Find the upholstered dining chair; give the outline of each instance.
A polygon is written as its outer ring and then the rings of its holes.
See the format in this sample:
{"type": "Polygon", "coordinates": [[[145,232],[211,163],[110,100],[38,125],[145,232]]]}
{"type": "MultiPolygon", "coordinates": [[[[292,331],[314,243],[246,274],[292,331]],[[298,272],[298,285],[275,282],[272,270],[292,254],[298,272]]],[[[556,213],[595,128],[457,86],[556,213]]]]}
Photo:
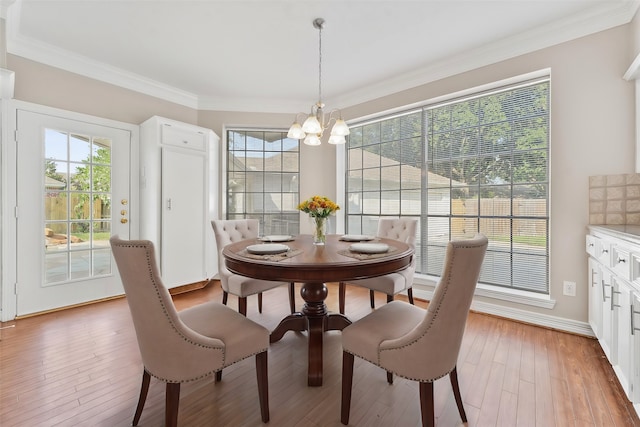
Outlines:
{"type": "MultiPolygon", "coordinates": [[[[211,221],[218,250],[218,259],[219,275],[223,292],[223,304],[226,305],[229,293],[238,297],[238,310],[241,314],[246,315],[247,309],[247,297],[254,294],[258,294],[258,309],[261,314],[262,310],[262,292],[287,284],[284,282],[280,282],[256,279],[234,274],[227,269],[222,252],[225,246],[231,243],[252,238],[257,238],[259,235],[259,221],[256,219],[243,219],[239,220],[213,220],[211,221]]],[[[295,313],[295,283],[289,283],[289,300],[291,313],[295,313]]]]}
{"type": "Polygon", "coordinates": [[[442,276],[426,310],[401,301],[390,302],[350,325],[342,331],[343,357],[341,422],[346,425],[349,421],[354,361],[355,355],[387,370],[387,381],[391,384],[395,375],[419,382],[419,388],[422,422],[423,426],[434,426],[433,382],[448,374],[453,388],[455,399],[462,421],[467,422],[458,383],[456,365],[470,306],[488,243],[484,235],[478,234],[473,239],[452,241],[448,243],[442,276]]]}
{"type": "Polygon", "coordinates": [[[180,389],[181,383],[192,381],[214,374],[216,382],[221,380],[222,369],[251,356],[255,356],[258,390],[262,421],[269,422],[267,355],[269,343],[269,330],[233,310],[216,302],[208,302],[177,312],[170,295],[163,283],[157,267],[153,243],[146,240],[123,240],[114,235],[110,240],[112,250],[123,285],[130,310],[144,367],[140,394],[132,425],[137,426],[141,416],[152,376],[166,383],[165,426],[177,426],[180,389]]]}
{"type": "MultiPolygon", "coordinates": [[[[378,277],[351,281],[347,283],[367,288],[370,290],[370,305],[372,309],[375,308],[374,292],[377,291],[387,294],[387,302],[393,301],[396,294],[406,290],[410,303],[414,304],[412,290],[413,278],[415,271],[415,257],[411,264],[405,269],[399,272],[393,273],[378,277]]],[[[415,245],[417,234],[417,226],[418,220],[414,218],[380,218],[378,224],[377,237],[387,238],[396,240],[413,245],[415,245]]],[[[346,286],[346,282],[339,282],[339,310],[341,314],[345,314],[346,286]]]]}

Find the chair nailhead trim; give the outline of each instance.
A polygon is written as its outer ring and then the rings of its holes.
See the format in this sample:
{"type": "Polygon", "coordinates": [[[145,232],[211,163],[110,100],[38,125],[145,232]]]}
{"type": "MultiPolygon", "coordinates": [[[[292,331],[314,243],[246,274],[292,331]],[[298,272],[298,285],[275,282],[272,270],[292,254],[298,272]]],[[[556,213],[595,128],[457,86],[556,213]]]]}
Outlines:
{"type": "MultiPolygon", "coordinates": [[[[154,289],[163,309],[166,318],[172,328],[182,339],[191,344],[199,347],[213,349],[222,351],[222,367],[217,370],[213,370],[197,377],[181,381],[178,381],[181,383],[193,381],[206,377],[228,366],[225,362],[226,358],[226,347],[208,346],[194,342],[180,332],[175,326],[169,315],[166,307],[161,297],[158,285],[154,278],[152,266],[148,251],[149,245],[147,244],[135,244],[129,243],[127,244],[118,244],[117,246],[128,248],[140,249],[144,249],[147,262],[147,267],[150,279],[154,286],[154,289]]],[[[175,383],[176,381],[165,378],[155,375],[149,371],[145,368],[149,374],[158,379],[165,382],[175,383]]],[[[267,348],[249,355],[240,360],[253,356],[268,350],[268,346],[267,348]]]]}
{"type": "MultiPolygon", "coordinates": [[[[447,284],[439,305],[435,308],[435,312],[432,317],[430,323],[421,335],[412,341],[404,345],[395,348],[381,349],[378,350],[378,363],[370,362],[380,367],[380,356],[383,351],[389,351],[401,349],[413,345],[423,337],[428,334],[433,325],[434,321],[437,317],[441,306],[446,297],[449,290],[450,278],[449,278],[447,284]]],[[[416,381],[428,382],[432,382],[449,374],[451,370],[445,374],[432,379],[426,379],[428,380],[412,378],[398,374],[399,376],[416,381]]],[[[460,244],[457,248],[475,248],[479,246],[478,244],[460,244]]],[[[457,252],[454,252],[451,259],[451,263],[453,263],[457,252]]],[[[429,308],[432,307],[430,303],[429,308]]]]}

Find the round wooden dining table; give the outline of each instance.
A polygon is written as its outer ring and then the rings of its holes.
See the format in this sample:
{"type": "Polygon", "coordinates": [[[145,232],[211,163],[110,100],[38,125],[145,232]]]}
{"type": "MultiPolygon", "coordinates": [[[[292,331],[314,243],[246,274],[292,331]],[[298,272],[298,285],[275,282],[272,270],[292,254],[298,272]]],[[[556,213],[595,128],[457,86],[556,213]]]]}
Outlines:
{"type": "Polygon", "coordinates": [[[342,240],[340,235],[328,235],[324,245],[315,245],[311,235],[298,235],[290,241],[281,242],[290,248],[287,252],[275,255],[258,255],[247,252],[247,247],[265,242],[257,239],[249,239],[227,245],[222,252],[227,267],[232,273],[259,279],[289,282],[302,282],[301,295],[305,303],[300,312],[286,316],[270,334],[270,342],[274,343],[281,339],[287,331],[308,331],[308,386],[321,386],[323,373],[323,332],[333,330],[342,330],[352,322],[342,314],[328,312],[325,302],[328,292],[325,282],[347,282],[353,280],[380,276],[405,269],[410,265],[414,254],[414,246],[395,240],[376,237],[372,243],[387,244],[389,249],[383,253],[371,254],[352,251],[349,249],[355,242],[342,240]]]}

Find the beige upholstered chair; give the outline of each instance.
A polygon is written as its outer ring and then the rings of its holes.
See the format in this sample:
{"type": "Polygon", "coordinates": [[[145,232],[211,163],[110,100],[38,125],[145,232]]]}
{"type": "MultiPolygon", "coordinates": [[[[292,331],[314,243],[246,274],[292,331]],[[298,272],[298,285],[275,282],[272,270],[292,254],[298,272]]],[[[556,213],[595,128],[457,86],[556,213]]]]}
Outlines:
{"type": "MultiPolygon", "coordinates": [[[[238,310],[241,314],[246,315],[247,307],[247,298],[249,295],[258,294],[258,307],[260,314],[262,311],[262,292],[287,284],[284,282],[279,282],[255,279],[231,273],[226,267],[225,260],[222,254],[222,251],[226,245],[239,241],[259,237],[259,221],[256,219],[243,219],[241,220],[212,220],[211,223],[213,228],[218,250],[218,260],[219,274],[223,292],[223,305],[227,304],[228,293],[238,296],[238,310]]],[[[289,300],[291,313],[295,313],[295,290],[294,283],[289,283],[289,300]]]]}
{"type": "MultiPolygon", "coordinates": [[[[347,282],[350,284],[361,286],[370,289],[370,304],[372,309],[375,308],[374,291],[384,292],[387,296],[387,302],[393,301],[395,295],[402,291],[406,290],[411,304],[413,304],[413,295],[412,290],[413,278],[415,271],[415,257],[409,267],[399,272],[390,274],[384,276],[358,280],[347,282]]],[[[417,234],[417,226],[418,220],[413,218],[401,218],[397,219],[385,218],[381,218],[378,224],[377,237],[389,238],[413,245],[415,245],[417,234]]],[[[341,314],[345,314],[346,282],[339,282],[339,310],[341,314]]]]}
{"type": "Polygon", "coordinates": [[[449,374],[459,412],[463,422],[467,422],[458,384],[456,366],[467,317],[488,243],[487,238],[479,234],[472,239],[448,242],[443,273],[427,310],[399,301],[390,302],[361,319],[346,327],[342,332],[343,352],[342,397],[341,420],[345,426],[349,422],[354,356],[362,358],[386,370],[388,383],[393,383],[393,374],[412,380],[419,381],[420,401],[423,426],[434,426],[433,381],[449,374]]]}
{"type": "Polygon", "coordinates": [[[243,359],[255,355],[260,407],[263,422],[269,422],[267,356],[270,331],[233,310],[216,302],[209,302],[177,312],[169,292],[163,284],[157,267],[153,243],[145,240],[124,241],[114,235],[110,240],[113,253],[124,287],[133,322],[144,367],[140,395],[133,421],[134,427],[139,422],[152,376],[166,383],[165,426],[177,426],[180,388],[181,383],[196,380],[215,373],[217,382],[221,379],[222,369],[243,359]]]}

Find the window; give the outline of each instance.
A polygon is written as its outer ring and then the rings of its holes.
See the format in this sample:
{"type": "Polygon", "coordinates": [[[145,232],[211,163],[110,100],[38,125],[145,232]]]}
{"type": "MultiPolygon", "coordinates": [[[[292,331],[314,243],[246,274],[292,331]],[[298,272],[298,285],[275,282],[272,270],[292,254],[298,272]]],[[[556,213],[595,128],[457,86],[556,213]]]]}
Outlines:
{"type": "Polygon", "coordinates": [[[111,235],[112,167],[111,155],[112,140],[103,137],[83,135],[50,129],[44,129],[44,150],[45,154],[44,171],[44,208],[45,284],[56,284],[72,280],[85,279],[111,274],[111,256],[107,241],[111,235]]]}
{"type": "Polygon", "coordinates": [[[441,275],[447,241],[454,238],[471,237],[477,232],[485,233],[490,241],[480,278],[480,283],[549,294],[549,78],[540,79],[423,107],[365,123],[352,125],[347,147],[346,198],[346,226],[349,233],[375,233],[378,219],[384,216],[407,216],[419,218],[420,229],[417,244],[417,269],[421,274],[441,275]]]}
{"type": "Polygon", "coordinates": [[[299,140],[286,138],[286,132],[263,130],[227,130],[227,161],[226,170],[227,200],[226,219],[241,219],[248,218],[260,220],[260,229],[263,234],[283,234],[292,235],[299,234],[299,214],[297,207],[299,200],[299,140]]]}

